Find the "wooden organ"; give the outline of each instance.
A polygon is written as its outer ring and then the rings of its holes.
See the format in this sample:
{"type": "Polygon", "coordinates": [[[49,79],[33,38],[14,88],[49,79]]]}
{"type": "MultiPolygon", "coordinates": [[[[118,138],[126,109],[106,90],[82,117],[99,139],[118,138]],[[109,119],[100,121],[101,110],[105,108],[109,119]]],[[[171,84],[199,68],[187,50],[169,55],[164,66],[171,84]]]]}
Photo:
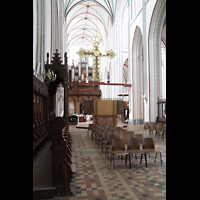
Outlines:
{"type": "Polygon", "coordinates": [[[74,64],[74,60],[72,60],[72,65],[69,73],[71,74],[70,81],[71,82],[82,82],[91,81],[91,80],[93,77],[93,67],[91,66],[89,66],[89,59],[86,57],[84,57],[79,59],[78,64],[74,64]]]}

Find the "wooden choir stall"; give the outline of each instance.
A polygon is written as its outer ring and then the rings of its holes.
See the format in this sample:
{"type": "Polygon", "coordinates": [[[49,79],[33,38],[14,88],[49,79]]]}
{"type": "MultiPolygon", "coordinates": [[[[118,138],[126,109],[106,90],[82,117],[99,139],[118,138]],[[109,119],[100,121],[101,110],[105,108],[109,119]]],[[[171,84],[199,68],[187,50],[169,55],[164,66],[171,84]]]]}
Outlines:
{"type": "Polygon", "coordinates": [[[37,154],[36,153],[36,150],[40,150],[41,145],[42,146],[46,139],[49,134],[46,129],[46,109],[47,91],[47,87],[43,82],[38,79],[37,79],[35,75],[33,75],[33,153],[37,154]]]}
{"type": "Polygon", "coordinates": [[[55,117],[52,122],[52,126],[53,130],[52,140],[48,141],[44,148],[43,152],[37,153],[42,156],[36,157],[33,163],[33,169],[34,167],[33,176],[33,199],[53,198],[56,195],[73,195],[70,188],[70,184],[72,176],[76,172],[75,167],[75,160],[73,156],[72,147],[72,138],[70,133],[66,129],[66,122],[64,118],[60,117],[55,117]]]}
{"type": "Polygon", "coordinates": [[[47,61],[45,67],[46,75],[49,70],[58,76],[55,81],[50,80],[48,76],[45,77],[45,81],[43,82],[33,75],[34,79],[33,80],[33,199],[44,199],[53,198],[57,195],[72,195],[70,187],[70,182],[75,171],[75,161],[72,148],[72,138],[68,128],[68,77],[67,54],[65,52],[65,63],[61,65],[61,58],[56,48],[56,52],[51,63],[53,64],[49,64],[49,55],[47,52],[47,61]],[[61,81],[64,86],[64,117],[55,117],[53,110],[53,97],[57,86],[61,81]]]}
{"type": "MultiPolygon", "coordinates": [[[[72,194],[70,187],[70,182],[72,178],[72,173],[74,173],[71,166],[72,164],[71,157],[72,155],[71,150],[72,152],[71,135],[66,130],[66,123],[64,118],[60,117],[56,117],[53,121],[54,135],[53,134],[52,144],[50,148],[52,152],[52,186],[56,188],[55,189],[56,194],[60,193],[62,195],[72,194]]],[[[73,163],[73,167],[74,169],[74,165],[73,163]]]]}

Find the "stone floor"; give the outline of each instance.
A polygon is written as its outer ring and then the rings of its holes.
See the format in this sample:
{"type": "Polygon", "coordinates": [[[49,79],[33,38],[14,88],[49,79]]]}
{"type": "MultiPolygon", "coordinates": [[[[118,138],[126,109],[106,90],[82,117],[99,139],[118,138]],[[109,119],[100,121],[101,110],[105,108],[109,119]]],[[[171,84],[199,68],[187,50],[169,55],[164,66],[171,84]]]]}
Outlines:
{"type": "MultiPolygon", "coordinates": [[[[134,200],[146,199],[144,200],[157,199],[155,200],[166,199],[166,139],[163,140],[161,136],[158,138],[153,135],[155,146],[155,148],[161,150],[162,154],[162,167],[160,163],[160,157],[158,156],[156,161],[154,164],[154,154],[147,158],[148,166],[146,169],[144,160],[140,165],[140,159],[132,158],[132,168],[130,169],[128,164],[124,165],[124,160],[115,158],[115,171],[111,165],[110,167],[110,162],[106,159],[104,155],[92,139],[87,136],[87,129],[77,129],[75,125],[70,125],[69,129],[73,139],[73,148],[75,152],[76,166],[76,174],[74,175],[70,185],[73,195],[71,196],[56,196],[53,200],[73,200],[77,199],[98,200],[115,200],[119,199],[134,200]]],[[[143,133],[143,126],[134,125],[128,126],[128,130],[134,130],[136,135],[138,133],[143,133]]],[[[149,137],[148,133],[144,133],[144,137],[149,137]]]]}

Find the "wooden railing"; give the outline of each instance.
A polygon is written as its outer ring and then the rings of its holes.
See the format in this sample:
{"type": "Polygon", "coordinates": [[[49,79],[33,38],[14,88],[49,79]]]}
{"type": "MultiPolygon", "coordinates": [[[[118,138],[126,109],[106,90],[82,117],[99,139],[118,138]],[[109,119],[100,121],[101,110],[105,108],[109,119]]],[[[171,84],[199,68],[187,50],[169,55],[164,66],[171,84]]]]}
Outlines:
{"type": "Polygon", "coordinates": [[[68,93],[69,96],[80,95],[87,95],[91,96],[92,95],[97,96],[101,96],[101,90],[69,90],[69,95],[68,93]]]}

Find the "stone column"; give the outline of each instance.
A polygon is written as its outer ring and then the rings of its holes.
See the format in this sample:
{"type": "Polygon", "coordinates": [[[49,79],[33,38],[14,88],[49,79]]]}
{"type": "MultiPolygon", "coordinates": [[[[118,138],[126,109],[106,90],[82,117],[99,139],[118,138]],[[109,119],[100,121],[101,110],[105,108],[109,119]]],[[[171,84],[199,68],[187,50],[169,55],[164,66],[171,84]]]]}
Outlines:
{"type": "Polygon", "coordinates": [[[64,86],[64,118],[66,122],[66,130],[68,130],[68,69],[67,58],[67,54],[66,51],[64,56],[65,58],[64,76],[63,84],[64,86]]]}

